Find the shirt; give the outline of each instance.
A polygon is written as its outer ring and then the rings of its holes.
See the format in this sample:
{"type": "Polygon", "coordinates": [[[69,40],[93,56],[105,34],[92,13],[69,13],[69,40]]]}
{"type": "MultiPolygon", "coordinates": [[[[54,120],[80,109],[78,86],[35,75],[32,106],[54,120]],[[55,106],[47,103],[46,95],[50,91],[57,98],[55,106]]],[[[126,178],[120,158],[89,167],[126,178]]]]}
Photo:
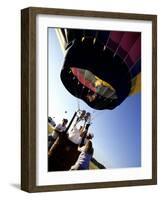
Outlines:
{"type": "Polygon", "coordinates": [[[76,144],[80,144],[82,140],[82,137],[80,137],[80,133],[79,128],[78,130],[75,126],[69,134],[68,139],[74,143],[76,144]]]}
{"type": "Polygon", "coordinates": [[[55,129],[52,134],[52,136],[55,140],[58,136],[60,134],[56,131],[62,132],[66,130],[66,126],[62,126],[62,124],[58,124],[55,128],[55,129]]]}
{"type": "Polygon", "coordinates": [[[84,151],[85,149],[84,145],[81,149],[81,152],[79,156],[77,161],[76,162],[76,166],[78,164],[80,167],[80,169],[89,169],[89,164],[92,157],[92,154],[89,154],[84,151]]]}

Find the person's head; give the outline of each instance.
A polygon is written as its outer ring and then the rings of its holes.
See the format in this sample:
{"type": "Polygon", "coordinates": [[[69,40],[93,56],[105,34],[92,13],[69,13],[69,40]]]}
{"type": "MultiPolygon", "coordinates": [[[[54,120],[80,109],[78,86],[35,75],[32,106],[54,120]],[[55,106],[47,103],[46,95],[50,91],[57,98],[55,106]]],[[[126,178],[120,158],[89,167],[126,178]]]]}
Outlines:
{"type": "Polygon", "coordinates": [[[85,116],[85,120],[86,120],[90,119],[91,115],[88,111],[85,116]]]}
{"type": "Polygon", "coordinates": [[[83,130],[83,128],[80,132],[80,136],[83,137],[87,134],[87,130],[83,130]]]}
{"type": "Polygon", "coordinates": [[[62,121],[62,125],[65,126],[68,122],[68,120],[67,119],[63,119],[62,121]]]}
{"type": "Polygon", "coordinates": [[[79,129],[80,132],[84,131],[83,130],[83,126],[80,126],[79,129]]]}
{"type": "Polygon", "coordinates": [[[89,154],[93,154],[93,148],[91,140],[88,140],[85,145],[85,152],[89,154]]]}
{"type": "Polygon", "coordinates": [[[90,117],[91,114],[88,112],[86,114],[87,117],[90,117]]]}
{"type": "Polygon", "coordinates": [[[86,113],[85,109],[84,111],[83,109],[81,114],[84,116],[86,113]]]}
{"type": "Polygon", "coordinates": [[[86,137],[89,141],[90,140],[95,136],[91,133],[88,133],[86,137]]]}

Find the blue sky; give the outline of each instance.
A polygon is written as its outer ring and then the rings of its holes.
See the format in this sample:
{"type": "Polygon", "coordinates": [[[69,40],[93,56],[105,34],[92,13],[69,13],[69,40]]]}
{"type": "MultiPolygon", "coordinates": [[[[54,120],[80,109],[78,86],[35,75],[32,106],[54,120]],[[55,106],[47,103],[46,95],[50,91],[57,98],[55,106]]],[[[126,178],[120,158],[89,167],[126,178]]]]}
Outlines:
{"type": "Polygon", "coordinates": [[[94,156],[99,162],[103,164],[108,168],[118,168],[137,167],[141,167],[141,94],[139,93],[135,95],[129,97],[119,106],[113,110],[96,111],[87,106],[83,101],[76,98],[67,91],[63,85],[60,78],[60,72],[63,65],[64,57],[58,40],[55,32],[54,28],[48,28],[48,115],[55,118],[55,122],[59,123],[64,117],[70,120],[74,113],[78,108],[78,102],[81,109],[91,112],[94,117],[92,124],[89,130],[94,133],[93,146],[94,144],[94,156]]]}

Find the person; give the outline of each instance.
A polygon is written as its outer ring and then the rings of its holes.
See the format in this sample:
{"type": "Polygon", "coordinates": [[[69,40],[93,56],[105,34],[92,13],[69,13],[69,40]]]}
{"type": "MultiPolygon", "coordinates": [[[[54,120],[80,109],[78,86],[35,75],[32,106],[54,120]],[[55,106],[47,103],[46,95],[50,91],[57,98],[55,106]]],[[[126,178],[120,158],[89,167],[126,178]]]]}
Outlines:
{"type": "Polygon", "coordinates": [[[56,126],[56,124],[54,120],[50,117],[48,117],[48,123],[54,127],[56,126]]]}
{"type": "Polygon", "coordinates": [[[82,140],[79,146],[81,147],[85,145],[88,141],[88,140],[92,140],[94,136],[94,134],[90,132],[87,133],[86,132],[82,138],[82,140]]]}
{"type": "Polygon", "coordinates": [[[78,110],[77,113],[78,115],[74,126],[76,126],[76,124],[82,120],[84,120],[85,114],[86,116],[86,111],[84,110],[80,111],[82,110],[78,110]]]}
{"type": "Polygon", "coordinates": [[[89,102],[93,102],[95,99],[96,101],[96,99],[98,96],[96,92],[90,91],[86,96],[86,97],[89,102]]]}
{"type": "Polygon", "coordinates": [[[81,152],[76,162],[73,166],[72,165],[70,170],[85,170],[89,169],[89,164],[91,159],[93,155],[94,150],[92,145],[92,141],[90,140],[88,140],[84,146],[80,148],[81,147],[78,147],[78,151],[80,151],[81,152]]]}
{"type": "Polygon", "coordinates": [[[67,119],[63,119],[62,121],[63,122],[59,124],[55,127],[53,132],[48,136],[48,149],[50,149],[50,148],[55,140],[56,140],[60,133],[62,133],[66,130],[66,126],[68,122],[68,120],[67,119]]]}
{"type": "Polygon", "coordinates": [[[63,119],[62,122],[63,123],[58,124],[55,128],[55,129],[52,134],[53,139],[56,139],[58,137],[59,133],[61,133],[65,131],[67,127],[66,126],[68,122],[68,120],[67,119],[63,119]]]}

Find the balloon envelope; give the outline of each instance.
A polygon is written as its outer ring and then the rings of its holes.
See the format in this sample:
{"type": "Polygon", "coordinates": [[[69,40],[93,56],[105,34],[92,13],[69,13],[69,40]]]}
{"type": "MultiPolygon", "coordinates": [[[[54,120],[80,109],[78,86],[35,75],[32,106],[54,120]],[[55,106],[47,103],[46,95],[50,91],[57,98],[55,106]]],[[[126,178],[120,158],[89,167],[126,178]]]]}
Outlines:
{"type": "Polygon", "coordinates": [[[69,92],[75,96],[82,99],[92,108],[101,110],[104,109],[113,109],[122,103],[128,96],[137,92],[140,90],[140,86],[141,56],[141,33],[137,32],[106,31],[80,30],[70,29],[66,29],[66,36],[64,31],[64,37],[66,37],[66,48],[67,50],[63,67],[61,71],[61,79],[64,85],[69,92]]]}

